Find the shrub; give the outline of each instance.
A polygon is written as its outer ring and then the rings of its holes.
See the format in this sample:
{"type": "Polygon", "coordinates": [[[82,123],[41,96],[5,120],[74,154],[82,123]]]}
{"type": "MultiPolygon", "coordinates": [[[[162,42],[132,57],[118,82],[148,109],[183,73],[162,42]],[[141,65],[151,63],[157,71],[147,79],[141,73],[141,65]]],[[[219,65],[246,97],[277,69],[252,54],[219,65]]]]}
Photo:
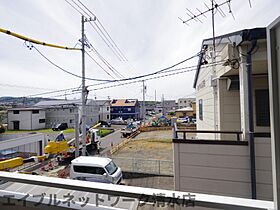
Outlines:
{"type": "Polygon", "coordinates": [[[4,133],[5,132],[5,128],[1,123],[0,125],[0,133],[4,133]]]}

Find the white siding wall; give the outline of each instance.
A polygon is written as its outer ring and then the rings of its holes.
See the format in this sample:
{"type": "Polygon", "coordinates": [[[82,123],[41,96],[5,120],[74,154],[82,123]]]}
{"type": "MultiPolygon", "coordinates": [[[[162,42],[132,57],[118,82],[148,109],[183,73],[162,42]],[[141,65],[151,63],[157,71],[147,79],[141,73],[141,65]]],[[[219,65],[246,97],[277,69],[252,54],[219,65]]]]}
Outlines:
{"type": "Polygon", "coordinates": [[[46,128],[46,124],[45,122],[43,123],[39,123],[40,118],[41,119],[45,119],[46,118],[45,114],[45,110],[39,110],[39,113],[37,114],[32,114],[32,120],[31,127],[32,125],[32,130],[41,129],[42,129],[46,128]]]}
{"type": "Polygon", "coordinates": [[[45,111],[40,109],[38,114],[32,114],[32,110],[19,110],[19,114],[14,114],[13,110],[9,111],[8,112],[8,129],[14,130],[14,126],[13,121],[19,121],[19,130],[33,130],[45,128],[45,123],[39,123],[39,119],[45,119],[45,111]]]}
{"type": "MultiPolygon", "coordinates": [[[[205,193],[210,194],[250,198],[251,196],[249,147],[244,145],[228,145],[206,144],[173,143],[174,153],[175,188],[177,190],[188,192],[205,193]]],[[[272,200],[272,185],[271,162],[270,138],[256,138],[256,166],[257,188],[257,199],[272,200]]]]}
{"type": "MultiPolygon", "coordinates": [[[[227,88],[227,80],[223,79],[218,80],[219,83],[218,98],[219,104],[218,102],[219,118],[219,130],[224,131],[239,131],[241,130],[240,111],[240,93],[238,90],[234,90],[228,91],[227,88]]],[[[224,140],[236,140],[236,136],[234,135],[227,135],[223,134],[225,135],[221,135],[221,139],[224,140]]]]}
{"type": "Polygon", "coordinates": [[[47,125],[46,125],[49,129],[53,124],[62,123],[67,123],[68,125],[68,127],[74,127],[75,123],[75,113],[78,113],[78,108],[76,107],[72,107],[62,108],[56,107],[58,108],[50,108],[46,109],[46,117],[47,125]]]}
{"type": "MultiPolygon", "coordinates": [[[[197,83],[196,101],[197,107],[197,115],[196,113],[197,119],[197,130],[214,130],[214,98],[213,89],[210,85],[210,81],[211,71],[213,71],[209,68],[204,68],[200,70],[200,72],[197,83]],[[201,120],[199,115],[200,109],[199,104],[199,100],[202,100],[202,115],[203,119],[201,120]]],[[[213,135],[198,134],[198,138],[213,138],[213,135]]]]}
{"type": "MultiPolygon", "coordinates": [[[[202,64],[200,71],[197,82],[196,89],[196,93],[197,115],[196,113],[197,119],[197,130],[215,130],[215,118],[214,120],[215,107],[214,102],[216,105],[216,118],[219,130],[220,120],[220,109],[222,105],[219,105],[219,91],[220,85],[217,79],[217,91],[218,89],[217,98],[217,102],[214,101],[214,94],[213,87],[211,87],[211,76],[215,70],[217,77],[231,70],[231,68],[227,66],[218,65],[213,67],[204,68],[202,64]],[[203,120],[199,120],[199,100],[202,99],[203,103],[203,120]],[[205,87],[201,88],[201,86],[205,81],[205,87]]],[[[223,60],[227,60],[229,53],[228,53],[231,48],[226,44],[220,44],[217,49],[217,53],[216,62],[223,60]]],[[[200,139],[213,139],[216,137],[212,134],[199,134],[196,136],[200,139]]],[[[212,62],[209,58],[207,62],[212,62]]]]}
{"type": "Polygon", "coordinates": [[[105,106],[100,106],[99,112],[99,116],[100,120],[105,121],[110,121],[110,105],[103,105],[105,106]]]}

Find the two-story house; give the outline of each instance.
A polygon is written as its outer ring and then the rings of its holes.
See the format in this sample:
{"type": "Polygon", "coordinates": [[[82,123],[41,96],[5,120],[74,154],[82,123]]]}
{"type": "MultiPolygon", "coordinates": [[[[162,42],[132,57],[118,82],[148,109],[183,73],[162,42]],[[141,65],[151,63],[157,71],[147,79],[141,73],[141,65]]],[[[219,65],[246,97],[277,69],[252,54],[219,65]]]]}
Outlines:
{"type": "Polygon", "coordinates": [[[127,118],[135,119],[139,119],[140,117],[140,107],[139,103],[137,99],[115,99],[111,101],[111,119],[114,119],[120,117],[124,120],[129,119],[127,118]]]}
{"type": "Polygon", "coordinates": [[[8,115],[7,119],[8,123],[8,129],[11,130],[34,130],[41,129],[45,128],[46,124],[46,114],[44,109],[40,108],[10,108],[12,109],[8,109],[8,115]]]}

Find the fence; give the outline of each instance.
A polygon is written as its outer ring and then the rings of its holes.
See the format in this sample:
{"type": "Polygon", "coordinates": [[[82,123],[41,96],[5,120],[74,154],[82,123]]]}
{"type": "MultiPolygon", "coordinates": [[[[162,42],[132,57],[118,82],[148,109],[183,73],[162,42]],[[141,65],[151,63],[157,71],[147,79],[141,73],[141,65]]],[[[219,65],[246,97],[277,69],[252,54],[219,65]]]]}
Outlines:
{"type": "Polygon", "coordinates": [[[122,171],[126,172],[143,173],[145,174],[162,175],[174,176],[173,165],[173,161],[166,160],[146,159],[133,158],[119,157],[113,157],[114,162],[120,167],[121,167],[122,171]]]}

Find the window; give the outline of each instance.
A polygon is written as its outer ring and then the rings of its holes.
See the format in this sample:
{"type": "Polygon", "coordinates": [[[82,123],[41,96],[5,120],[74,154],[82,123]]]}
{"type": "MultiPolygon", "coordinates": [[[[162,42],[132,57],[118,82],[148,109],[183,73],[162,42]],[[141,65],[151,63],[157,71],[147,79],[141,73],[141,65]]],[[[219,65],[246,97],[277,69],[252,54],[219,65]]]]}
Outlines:
{"type": "Polygon", "coordinates": [[[75,172],[82,173],[86,173],[95,174],[104,175],[102,174],[106,173],[104,169],[100,167],[96,167],[82,166],[73,166],[75,172]]]}
{"type": "Polygon", "coordinates": [[[118,169],[118,168],[112,160],[107,166],[105,166],[106,169],[110,175],[114,174],[118,169]]]}
{"type": "Polygon", "coordinates": [[[268,89],[265,89],[261,90],[256,90],[255,93],[255,105],[256,113],[255,111],[256,117],[256,125],[259,126],[270,126],[270,119],[269,100],[269,93],[268,89]]]}
{"type": "Polygon", "coordinates": [[[19,110],[13,110],[13,114],[19,114],[19,110]]]}
{"type": "Polygon", "coordinates": [[[39,119],[39,123],[45,123],[47,121],[44,119],[39,119]]]}
{"type": "Polygon", "coordinates": [[[71,107],[70,109],[70,113],[73,113],[73,109],[71,107]]]}
{"type": "Polygon", "coordinates": [[[131,111],[131,108],[127,108],[127,111],[131,111]]]}
{"type": "Polygon", "coordinates": [[[39,114],[39,110],[32,110],[32,114],[39,114]]]}
{"type": "Polygon", "coordinates": [[[109,107],[107,107],[107,111],[109,111],[109,107]]]}
{"type": "Polygon", "coordinates": [[[70,124],[73,123],[74,120],[72,119],[71,118],[69,122],[70,124]]]}
{"type": "Polygon", "coordinates": [[[110,117],[111,116],[107,115],[107,119],[110,119],[110,117]]]}
{"type": "Polygon", "coordinates": [[[201,98],[199,101],[199,119],[202,120],[203,120],[203,101],[201,98]]]}

